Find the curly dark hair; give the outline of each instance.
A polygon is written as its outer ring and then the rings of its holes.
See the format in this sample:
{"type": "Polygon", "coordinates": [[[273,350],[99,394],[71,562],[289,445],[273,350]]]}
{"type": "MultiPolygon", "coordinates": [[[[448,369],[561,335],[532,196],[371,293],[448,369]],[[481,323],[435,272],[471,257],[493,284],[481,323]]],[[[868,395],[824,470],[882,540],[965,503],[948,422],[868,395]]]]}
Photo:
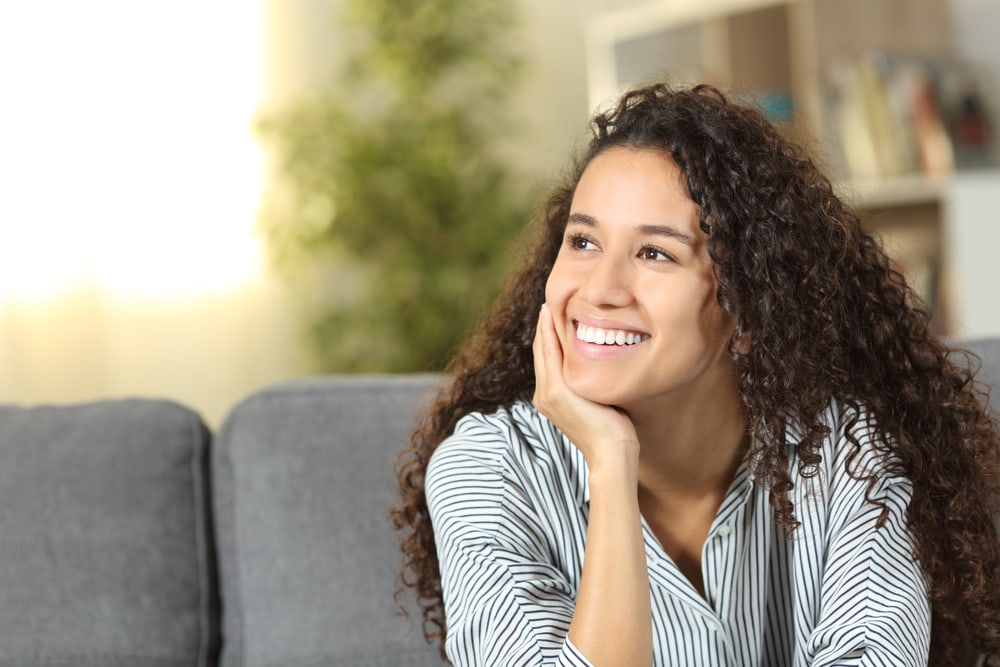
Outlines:
{"type": "MultiPolygon", "coordinates": [[[[563,185],[552,191],[534,226],[534,242],[495,303],[448,367],[450,384],[442,389],[396,464],[400,496],[391,518],[402,535],[401,589],[414,588],[422,611],[424,636],[443,645],[446,626],[435,543],[424,490],[424,476],[431,454],[465,414],[499,408],[532,396],[534,385],[532,343],[547,278],[561,244],[575,186],[590,160],[613,146],[662,151],[680,167],[699,213],[719,282],[718,301],[737,321],[730,347],[740,368],[739,388],[752,437],[748,457],[756,477],[768,480],[774,521],[790,533],[798,526],[789,493],[792,487],[787,446],[794,446],[805,476],[817,468],[821,441],[830,433],[821,416],[832,400],[869,411],[878,427],[875,447],[897,463],[888,472],[905,474],[914,484],[906,522],[915,539],[915,554],[927,578],[932,609],[931,664],[962,664],[975,650],[1000,655],[1000,542],[995,522],[1000,496],[1000,423],[990,409],[986,386],[975,378],[979,361],[969,352],[950,349],[930,330],[930,313],[894,268],[877,239],[864,231],[857,214],[841,200],[806,149],[786,138],[755,108],[733,103],[711,86],[675,90],[662,83],[627,92],[613,110],[594,116],[592,140],[563,185]],[[785,424],[795,418],[804,427],[802,440],[788,443],[785,424]]],[[[876,479],[862,476],[872,490],[876,479]]]]}

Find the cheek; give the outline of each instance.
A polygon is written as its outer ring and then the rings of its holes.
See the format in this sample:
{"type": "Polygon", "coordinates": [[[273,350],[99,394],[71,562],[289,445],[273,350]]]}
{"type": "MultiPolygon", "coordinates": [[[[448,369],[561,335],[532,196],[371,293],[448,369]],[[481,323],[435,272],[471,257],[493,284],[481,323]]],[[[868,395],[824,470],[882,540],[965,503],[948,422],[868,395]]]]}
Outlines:
{"type": "Polygon", "coordinates": [[[736,319],[728,313],[714,300],[714,296],[708,312],[705,318],[705,324],[706,332],[722,343],[726,347],[735,329],[736,319]]]}

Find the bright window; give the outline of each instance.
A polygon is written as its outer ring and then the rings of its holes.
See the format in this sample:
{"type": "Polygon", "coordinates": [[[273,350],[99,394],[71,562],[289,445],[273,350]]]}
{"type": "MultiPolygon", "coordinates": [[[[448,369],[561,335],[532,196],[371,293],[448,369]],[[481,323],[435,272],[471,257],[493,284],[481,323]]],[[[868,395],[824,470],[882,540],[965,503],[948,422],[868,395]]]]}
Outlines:
{"type": "Polygon", "coordinates": [[[86,0],[34,0],[0,4],[0,299],[36,300],[89,284],[125,296],[175,296],[228,290],[255,276],[259,269],[260,251],[254,228],[263,177],[263,160],[251,126],[261,95],[263,63],[261,4],[252,0],[86,0]]]}

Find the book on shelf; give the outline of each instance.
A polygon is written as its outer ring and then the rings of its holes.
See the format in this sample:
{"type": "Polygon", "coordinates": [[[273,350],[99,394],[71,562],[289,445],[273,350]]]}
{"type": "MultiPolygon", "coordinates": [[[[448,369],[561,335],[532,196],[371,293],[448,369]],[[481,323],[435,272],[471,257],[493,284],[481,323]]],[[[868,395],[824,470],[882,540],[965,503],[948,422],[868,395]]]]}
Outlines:
{"type": "Polygon", "coordinates": [[[935,86],[939,103],[952,145],[956,168],[994,166],[1000,163],[1000,156],[993,132],[999,110],[988,108],[986,89],[995,87],[998,83],[986,71],[967,64],[951,62],[940,62],[935,64],[935,86]]]}
{"type": "Polygon", "coordinates": [[[958,61],[909,57],[878,51],[869,51],[858,56],[832,61],[826,72],[825,99],[828,122],[845,176],[855,180],[882,180],[917,174],[941,176],[973,161],[989,163],[996,159],[993,149],[990,114],[977,87],[984,84],[983,74],[958,61]]]}
{"type": "Polygon", "coordinates": [[[853,61],[839,58],[828,67],[826,93],[827,113],[831,127],[831,134],[842,161],[842,170],[850,177],[861,180],[872,180],[879,177],[879,165],[873,127],[869,120],[862,84],[853,61]]]}

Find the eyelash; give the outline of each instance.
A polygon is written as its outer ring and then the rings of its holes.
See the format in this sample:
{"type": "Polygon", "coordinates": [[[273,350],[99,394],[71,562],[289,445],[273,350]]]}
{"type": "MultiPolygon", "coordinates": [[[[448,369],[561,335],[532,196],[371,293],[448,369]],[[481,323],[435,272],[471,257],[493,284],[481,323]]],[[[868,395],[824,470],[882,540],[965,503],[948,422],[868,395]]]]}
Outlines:
{"type": "MultiPolygon", "coordinates": [[[[661,261],[676,262],[675,258],[669,253],[661,248],[653,245],[646,244],[641,247],[638,254],[639,258],[649,261],[661,261]],[[648,257],[647,254],[651,251],[660,257],[648,257]]],[[[588,249],[583,244],[595,245],[593,240],[582,234],[569,234],[566,239],[567,245],[574,250],[583,251],[588,249]]]]}
{"type": "Polygon", "coordinates": [[[587,248],[581,247],[583,243],[593,244],[593,241],[584,235],[576,233],[578,234],[569,234],[566,238],[567,245],[574,250],[584,250],[587,248]]]}

